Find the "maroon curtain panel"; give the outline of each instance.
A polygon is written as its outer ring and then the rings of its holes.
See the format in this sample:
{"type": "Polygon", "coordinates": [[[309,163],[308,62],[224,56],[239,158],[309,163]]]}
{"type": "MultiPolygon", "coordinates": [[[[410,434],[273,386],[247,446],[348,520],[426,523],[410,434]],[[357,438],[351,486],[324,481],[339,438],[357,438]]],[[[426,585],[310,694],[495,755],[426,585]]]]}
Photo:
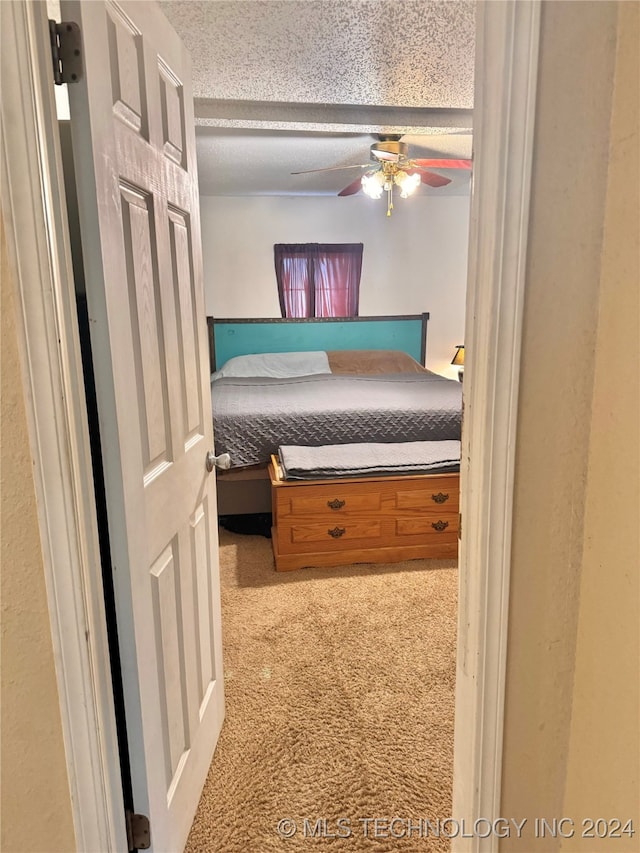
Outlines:
{"type": "Polygon", "coordinates": [[[274,254],[276,275],[281,313],[283,317],[358,317],[359,291],[362,265],[363,243],[355,244],[274,244],[274,254]]]}
{"type": "Polygon", "coordinates": [[[309,244],[274,244],[275,269],[281,313],[282,317],[315,317],[315,309],[313,275],[313,268],[309,261],[311,254],[309,244]]]}

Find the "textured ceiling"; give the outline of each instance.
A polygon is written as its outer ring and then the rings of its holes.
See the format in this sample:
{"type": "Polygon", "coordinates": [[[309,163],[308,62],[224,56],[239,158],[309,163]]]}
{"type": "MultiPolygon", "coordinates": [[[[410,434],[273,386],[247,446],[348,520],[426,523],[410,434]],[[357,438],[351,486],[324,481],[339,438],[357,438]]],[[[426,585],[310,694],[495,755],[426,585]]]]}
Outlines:
{"type": "Polygon", "coordinates": [[[214,0],[178,2],[159,3],[193,57],[194,98],[199,99],[224,99],[282,102],[397,105],[408,107],[471,108],[473,103],[473,83],[475,7],[473,2],[422,0],[214,0]]]}
{"type": "MultiPolygon", "coordinates": [[[[475,3],[463,0],[232,0],[167,0],[159,3],[192,56],[200,183],[202,192],[211,195],[335,194],[355,177],[357,170],[291,177],[292,171],[367,162],[373,133],[384,131],[413,135],[412,156],[470,157],[475,33],[475,3]]],[[[469,174],[451,173],[452,184],[436,193],[468,192],[469,174]]],[[[435,192],[423,186],[421,192],[435,192]]]]}

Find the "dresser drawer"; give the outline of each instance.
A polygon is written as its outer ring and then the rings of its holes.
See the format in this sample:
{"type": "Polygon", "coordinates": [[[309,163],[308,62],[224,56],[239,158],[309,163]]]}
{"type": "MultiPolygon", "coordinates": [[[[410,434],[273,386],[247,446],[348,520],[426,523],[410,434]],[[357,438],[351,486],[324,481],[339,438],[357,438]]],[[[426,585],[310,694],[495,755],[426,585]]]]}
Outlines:
{"type": "Polygon", "coordinates": [[[395,528],[396,535],[404,541],[412,537],[418,537],[417,541],[424,540],[424,536],[435,539],[440,538],[444,540],[449,539],[456,539],[458,534],[458,515],[442,515],[436,516],[431,515],[420,517],[400,517],[396,519],[395,528]]]}
{"type": "Polygon", "coordinates": [[[338,551],[361,547],[373,547],[382,541],[384,534],[383,524],[379,518],[352,520],[333,520],[321,522],[287,521],[278,520],[277,534],[280,553],[297,553],[327,551],[338,551]]]}
{"type": "Polygon", "coordinates": [[[399,512],[415,510],[438,513],[457,514],[459,507],[459,482],[457,478],[433,478],[425,483],[418,483],[396,484],[395,501],[396,508],[399,512]]]}
{"type": "Polygon", "coordinates": [[[382,496],[379,488],[362,486],[349,486],[339,485],[332,488],[309,486],[285,489],[280,490],[277,497],[277,510],[279,519],[289,516],[299,517],[307,515],[314,516],[336,516],[351,513],[376,513],[380,511],[382,504],[382,496]]]}

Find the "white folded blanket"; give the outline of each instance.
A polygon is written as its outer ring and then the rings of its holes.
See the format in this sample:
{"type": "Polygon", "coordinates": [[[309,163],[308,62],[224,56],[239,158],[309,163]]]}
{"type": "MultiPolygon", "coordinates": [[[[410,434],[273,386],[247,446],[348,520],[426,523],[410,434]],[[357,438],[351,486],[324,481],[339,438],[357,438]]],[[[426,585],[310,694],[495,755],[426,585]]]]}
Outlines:
{"type": "Polygon", "coordinates": [[[317,479],[354,476],[369,476],[385,473],[426,473],[459,471],[461,447],[459,440],[443,440],[394,443],[356,443],[315,447],[285,445],[279,447],[279,456],[284,479],[317,479]]]}

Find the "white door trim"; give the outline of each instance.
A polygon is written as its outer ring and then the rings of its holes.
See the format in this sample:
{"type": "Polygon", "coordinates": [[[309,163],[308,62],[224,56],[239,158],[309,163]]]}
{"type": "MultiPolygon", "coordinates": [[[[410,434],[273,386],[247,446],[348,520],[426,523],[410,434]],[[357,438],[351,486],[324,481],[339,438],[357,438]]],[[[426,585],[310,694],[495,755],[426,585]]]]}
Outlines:
{"type": "MultiPolygon", "coordinates": [[[[515,449],[525,275],[540,24],[540,0],[478,3],[477,9],[473,187],[472,192],[465,344],[464,415],[462,450],[462,527],[454,769],[454,818],[467,820],[466,835],[473,835],[472,824],[479,817],[493,820],[501,816],[501,783],[515,449]]],[[[498,851],[498,838],[457,837],[452,844],[453,853],[498,851]]]]}
{"type": "MultiPolygon", "coordinates": [[[[94,504],[90,456],[59,151],[56,133],[44,3],[2,3],[2,125],[3,210],[17,277],[18,324],[57,674],[78,850],[122,851],[126,846],[94,504]]],[[[454,818],[499,817],[513,484],[522,312],[541,0],[478,3],[474,176],[471,220],[464,399],[461,589],[454,773],[454,818]]],[[[454,851],[497,851],[497,838],[454,839],[454,851]]]]}
{"type": "Polygon", "coordinates": [[[104,606],[90,451],[62,173],[53,90],[46,5],[39,2],[0,2],[2,33],[2,201],[9,253],[16,273],[16,311],[48,602],[77,849],[81,851],[127,851],[127,846],[104,606]]]}

